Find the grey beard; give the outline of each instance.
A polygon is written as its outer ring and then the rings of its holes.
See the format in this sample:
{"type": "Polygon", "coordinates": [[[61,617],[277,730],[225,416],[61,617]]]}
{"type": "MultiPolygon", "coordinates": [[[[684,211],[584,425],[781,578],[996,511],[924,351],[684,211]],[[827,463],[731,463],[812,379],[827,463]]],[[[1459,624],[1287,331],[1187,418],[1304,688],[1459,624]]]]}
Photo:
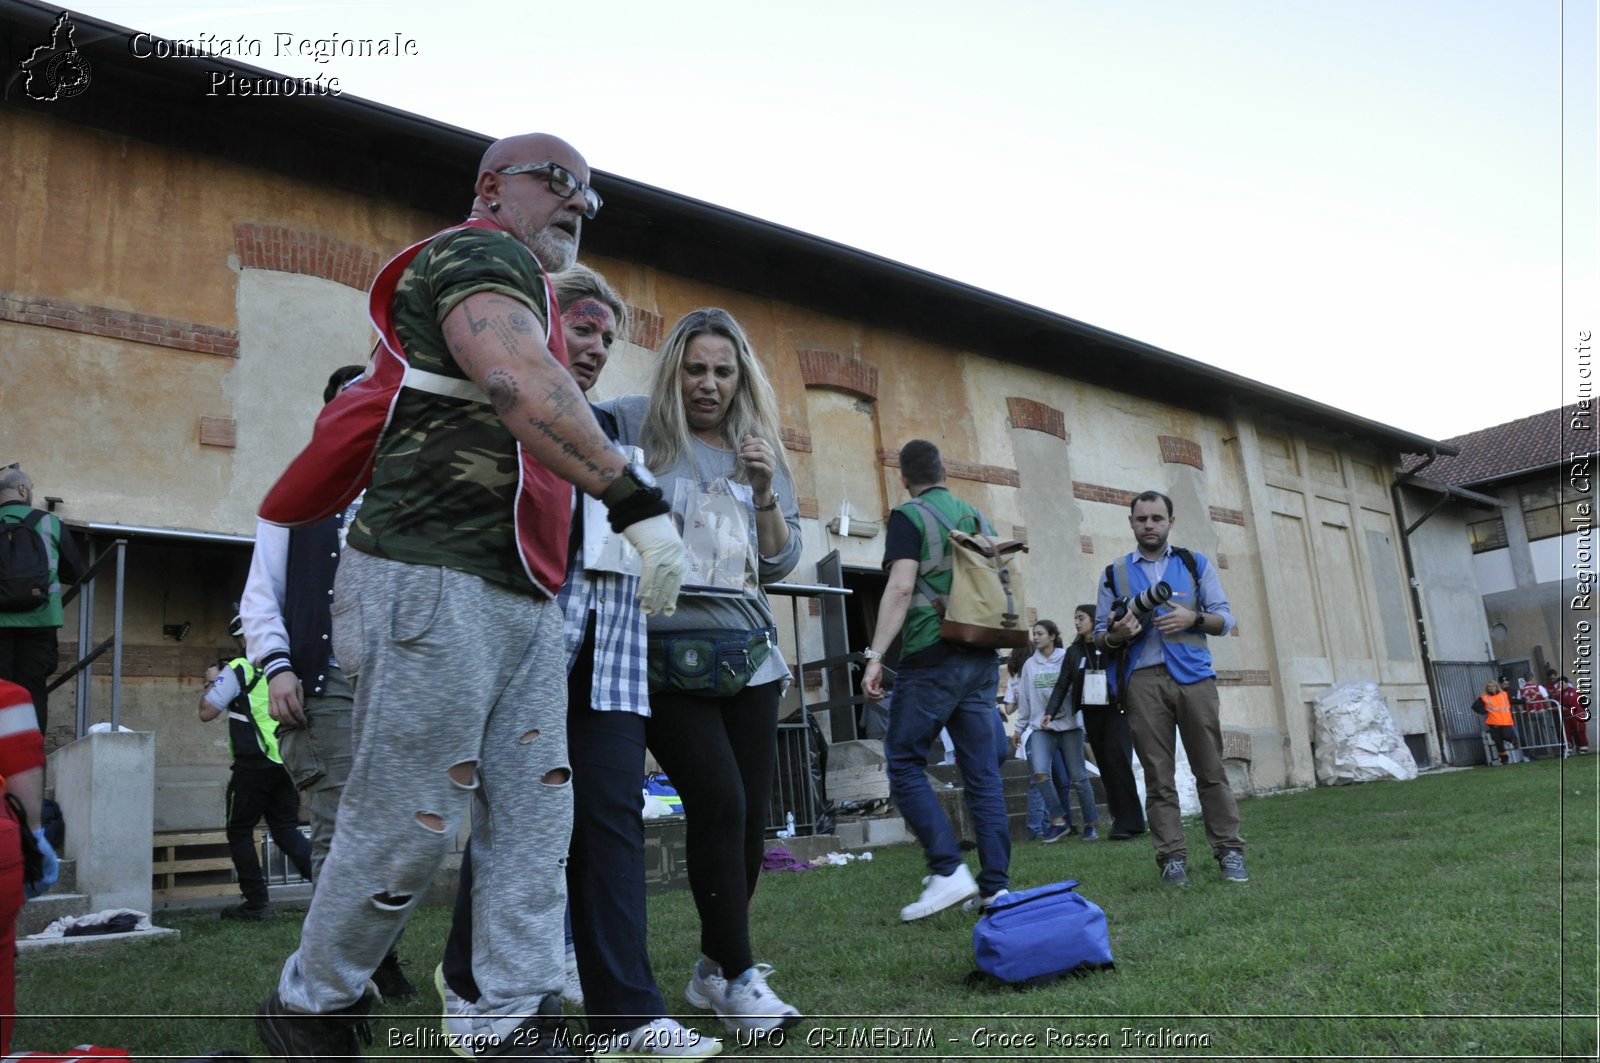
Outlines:
{"type": "Polygon", "coordinates": [[[576,259],[576,242],[562,232],[551,227],[547,227],[539,231],[532,239],[530,247],[544,269],[551,273],[563,271],[571,267],[576,259]]]}

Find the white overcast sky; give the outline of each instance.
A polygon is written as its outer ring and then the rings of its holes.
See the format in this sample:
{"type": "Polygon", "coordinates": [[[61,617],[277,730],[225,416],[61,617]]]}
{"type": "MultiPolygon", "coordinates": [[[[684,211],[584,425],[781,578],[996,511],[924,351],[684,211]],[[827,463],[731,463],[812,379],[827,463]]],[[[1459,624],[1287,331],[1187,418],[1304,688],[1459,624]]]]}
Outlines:
{"type": "Polygon", "coordinates": [[[599,168],[898,260],[1077,318],[1397,427],[1440,439],[1572,402],[1578,393],[1577,330],[1596,328],[1596,0],[1100,0],[725,0],[241,5],[93,0],[81,12],[174,39],[209,35],[260,40],[263,54],[244,61],[289,75],[336,75],[346,92],[493,136],[543,129],[567,137],[599,168]],[[337,58],[325,63],[274,53],[280,32],[301,40],[402,35],[418,42],[415,59],[337,58]]]}

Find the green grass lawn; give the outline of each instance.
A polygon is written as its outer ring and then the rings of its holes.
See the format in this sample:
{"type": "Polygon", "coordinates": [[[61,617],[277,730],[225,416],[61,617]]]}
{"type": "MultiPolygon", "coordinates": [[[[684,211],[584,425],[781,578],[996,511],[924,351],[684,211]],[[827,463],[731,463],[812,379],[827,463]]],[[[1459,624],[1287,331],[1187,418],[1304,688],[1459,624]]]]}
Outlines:
{"type": "MultiPolygon", "coordinates": [[[[912,845],[878,849],[871,862],[767,876],[756,899],[752,929],[758,959],[774,964],[773,989],[811,1016],[780,1045],[727,1045],[727,1051],[776,1059],[1210,1058],[1215,1059],[1596,1058],[1597,766],[1598,757],[1431,775],[1408,783],[1379,783],[1245,800],[1241,808],[1252,882],[1226,886],[1207,857],[1199,820],[1189,822],[1192,886],[1181,891],[1159,885],[1148,841],[1016,845],[1011,878],[1018,889],[1072,877],[1108,914],[1117,969],[1028,991],[970,986],[972,918],[956,911],[904,926],[896,914],[920,889],[921,855],[912,845]]],[[[181,929],[182,938],[64,956],[21,958],[15,1047],[57,1051],[82,1042],[125,1046],[141,1057],[183,1056],[226,1047],[259,1052],[249,1017],[298,939],[298,912],[266,925],[233,924],[198,914],[162,915],[156,922],[181,929]]],[[[678,1007],[698,937],[690,895],[682,890],[651,900],[652,955],[669,1007],[678,1007]]],[[[416,1006],[380,1008],[372,1055],[413,1056],[400,1039],[437,1026],[437,1002],[428,988],[416,1006]]],[[[415,981],[427,987],[447,928],[448,910],[425,907],[412,922],[400,947],[415,981]]],[[[715,1026],[698,1016],[686,1020],[709,1032],[715,1026]]]]}

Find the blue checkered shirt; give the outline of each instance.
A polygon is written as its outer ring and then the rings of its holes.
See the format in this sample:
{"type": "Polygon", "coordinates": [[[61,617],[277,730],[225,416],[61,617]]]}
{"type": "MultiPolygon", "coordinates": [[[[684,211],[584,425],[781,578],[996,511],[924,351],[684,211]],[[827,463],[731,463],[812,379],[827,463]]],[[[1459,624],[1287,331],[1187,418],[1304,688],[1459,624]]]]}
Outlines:
{"type": "Polygon", "coordinates": [[[582,565],[582,550],[578,548],[570,562],[567,577],[558,598],[563,610],[568,672],[574,666],[590,613],[595,613],[595,655],[590,707],[595,710],[632,712],[644,716],[650,715],[646,667],[646,619],[637,601],[639,577],[603,571],[586,571],[582,565]]]}

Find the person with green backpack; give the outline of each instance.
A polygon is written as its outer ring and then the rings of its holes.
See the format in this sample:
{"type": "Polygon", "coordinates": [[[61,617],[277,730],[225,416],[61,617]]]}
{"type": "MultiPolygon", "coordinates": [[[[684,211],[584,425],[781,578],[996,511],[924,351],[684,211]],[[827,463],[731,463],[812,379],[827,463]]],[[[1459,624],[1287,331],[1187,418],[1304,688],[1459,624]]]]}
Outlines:
{"type": "Polygon", "coordinates": [[[40,732],[48,733],[47,680],[58,668],[58,632],[63,623],[62,580],[69,585],[81,577],[84,568],[73,539],[58,516],[33,507],[34,484],[17,462],[0,470],[0,678],[20,685],[30,694],[40,732]]]}
{"type": "Polygon", "coordinates": [[[900,910],[903,922],[921,919],[960,903],[978,911],[1009,889],[1010,836],[999,771],[1000,754],[994,724],[999,665],[996,652],[1009,638],[1014,646],[1027,642],[1025,626],[1008,635],[984,623],[1020,612],[1008,580],[994,580],[990,587],[999,603],[993,616],[965,615],[956,609],[955,551],[976,545],[978,554],[995,563],[1015,544],[995,542],[985,515],[949,492],[939,448],[927,440],[912,440],[899,451],[901,479],[912,501],[893,510],[887,526],[884,566],[889,574],[872,640],[864,653],[863,692],[875,700],[886,696],[888,672],[883,659],[898,638],[901,644],[884,747],[892,800],[924,849],[929,870],[921,897],[900,910]],[[943,727],[949,729],[974,828],[981,871],[976,879],[963,861],[958,841],[924,771],[929,748],[943,727]]]}

